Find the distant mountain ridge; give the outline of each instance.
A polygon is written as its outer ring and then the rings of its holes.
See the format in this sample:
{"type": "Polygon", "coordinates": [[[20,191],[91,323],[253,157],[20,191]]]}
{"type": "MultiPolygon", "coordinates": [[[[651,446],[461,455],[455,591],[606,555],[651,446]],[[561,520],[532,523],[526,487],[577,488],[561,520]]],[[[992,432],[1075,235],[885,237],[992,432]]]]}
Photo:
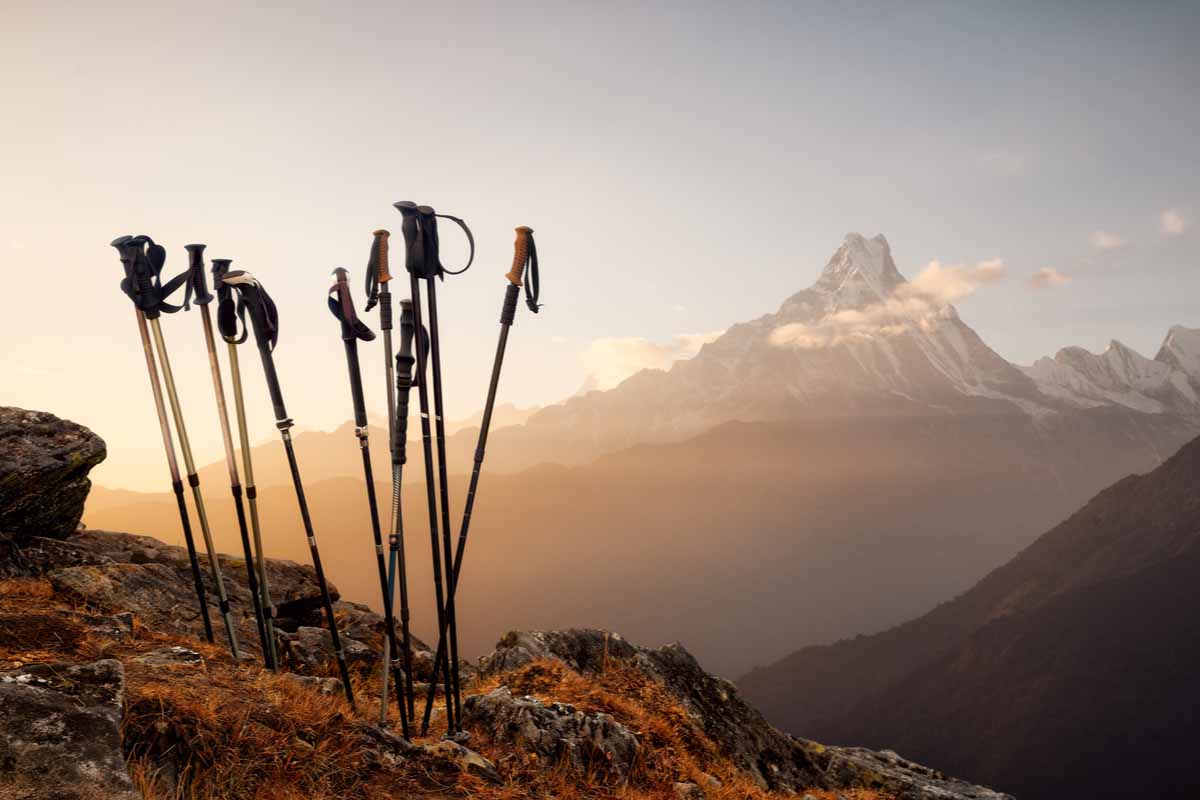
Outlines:
{"type": "Polygon", "coordinates": [[[1019,797],[1028,798],[1193,797],[1200,791],[1200,776],[1177,759],[1200,738],[1200,684],[1200,635],[1194,593],[1200,574],[1200,444],[1195,439],[1153,472],[1120,480],[965,593],[917,619],[878,634],[802,650],[740,679],[742,691],[784,729],[837,741],[861,732],[865,741],[881,743],[986,780],[1003,780],[1019,797]]]}

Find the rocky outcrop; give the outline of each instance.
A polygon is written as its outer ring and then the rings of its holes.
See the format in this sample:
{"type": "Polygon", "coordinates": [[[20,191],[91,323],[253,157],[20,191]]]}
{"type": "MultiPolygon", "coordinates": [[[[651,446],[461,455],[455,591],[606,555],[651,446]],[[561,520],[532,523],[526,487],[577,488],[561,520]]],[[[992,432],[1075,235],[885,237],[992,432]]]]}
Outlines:
{"type": "Polygon", "coordinates": [[[577,769],[607,771],[623,778],[629,775],[638,751],[638,738],[627,728],[614,720],[610,715],[600,713],[584,714],[568,704],[556,703],[545,705],[531,697],[514,698],[508,688],[501,687],[487,694],[468,697],[464,703],[464,721],[470,726],[483,729],[492,740],[516,745],[525,752],[536,754],[547,768],[565,764],[577,769]]]}
{"type": "Polygon", "coordinates": [[[0,792],[0,800],[135,800],[139,797],[125,768],[120,729],[124,699],[124,672],[120,661],[109,659],[80,664],[42,664],[0,672],[0,792]]]}
{"type": "Polygon", "coordinates": [[[86,428],[48,413],[0,406],[0,531],[21,539],[32,536],[62,538],[76,531],[91,484],[87,476],[90,470],[106,457],[105,442],[86,428]]]}
{"type": "MultiPolygon", "coordinates": [[[[617,634],[588,628],[557,631],[514,631],[504,635],[494,652],[480,660],[480,672],[486,676],[506,672],[539,660],[561,661],[582,675],[601,673],[617,662],[629,665],[666,687],[681,703],[704,734],[741,769],[753,776],[760,785],[771,790],[795,792],[814,787],[834,789],[857,788],[883,790],[902,800],[1012,800],[1006,795],[950,778],[933,769],[909,762],[890,751],[877,752],[856,748],[830,747],[784,734],[769,724],[762,714],[743,700],[733,683],[706,673],[691,654],[678,643],[655,649],[634,646],[617,634]]],[[[519,707],[519,703],[494,692],[495,699],[471,698],[467,708],[490,729],[508,730],[511,738],[528,742],[553,741],[557,734],[551,716],[519,707]]]]}

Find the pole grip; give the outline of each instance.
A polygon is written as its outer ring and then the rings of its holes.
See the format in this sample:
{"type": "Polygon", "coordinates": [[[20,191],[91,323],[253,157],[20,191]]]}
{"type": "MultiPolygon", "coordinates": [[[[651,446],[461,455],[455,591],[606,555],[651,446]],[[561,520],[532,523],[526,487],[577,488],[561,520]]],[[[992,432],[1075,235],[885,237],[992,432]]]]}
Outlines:
{"type": "Polygon", "coordinates": [[[516,238],[514,242],[514,254],[511,270],[505,275],[511,284],[518,287],[522,285],[522,277],[529,257],[529,238],[533,228],[526,226],[520,226],[515,229],[516,233],[516,238]]]}
{"type": "Polygon", "coordinates": [[[390,232],[384,229],[378,229],[373,232],[374,237],[368,267],[376,275],[377,281],[381,284],[385,284],[391,280],[389,269],[389,242],[390,232]]]}
{"type": "Polygon", "coordinates": [[[209,290],[204,269],[203,254],[206,248],[206,244],[189,244],[184,246],[188,253],[189,263],[187,280],[192,300],[199,305],[210,303],[214,296],[209,290]]]}

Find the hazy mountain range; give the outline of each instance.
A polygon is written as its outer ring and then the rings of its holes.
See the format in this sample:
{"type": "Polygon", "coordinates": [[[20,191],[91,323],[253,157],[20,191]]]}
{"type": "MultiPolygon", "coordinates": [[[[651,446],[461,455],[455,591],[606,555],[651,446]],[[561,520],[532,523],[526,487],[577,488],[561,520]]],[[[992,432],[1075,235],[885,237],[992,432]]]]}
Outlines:
{"type": "Polygon", "coordinates": [[[1022,798],[1193,797],[1200,793],[1200,778],[1179,754],[1191,751],[1200,736],[1200,683],[1200,626],[1197,622],[1195,588],[1200,578],[1200,443],[1197,439],[1152,473],[1119,481],[964,594],[913,621],[879,634],[801,650],[740,680],[744,693],[783,728],[830,741],[859,741],[895,748],[907,755],[1002,786],[1022,798]]]}
{"type": "MultiPolygon", "coordinates": [[[[461,599],[465,650],[479,652],[502,627],[601,626],[647,641],[680,640],[724,674],[737,674],[798,647],[897,624],[964,590],[1114,480],[1154,468],[1200,430],[1200,333],[1175,327],[1155,360],[1116,345],[1099,357],[1071,348],[1025,369],[998,356],[958,315],[951,302],[972,286],[996,278],[999,265],[928,269],[909,282],[898,272],[885,239],[850,234],[813,285],[785,300],[777,312],[734,327],[667,371],[642,371],[609,391],[594,391],[539,410],[522,423],[493,431],[461,599]]],[[[318,524],[330,571],[352,599],[376,603],[366,510],[354,437],[349,432],[306,443],[301,458],[318,524]]],[[[179,525],[168,496],[117,497],[93,491],[87,523],[171,536],[179,525]]],[[[270,546],[303,560],[304,546],[277,444],[279,469],[263,499],[270,546]]],[[[409,482],[405,502],[414,586],[429,585],[422,487],[409,482]]],[[[451,436],[451,471],[469,470],[474,430],[451,436]]],[[[232,512],[213,502],[223,548],[233,547],[232,512]]],[[[454,513],[461,512],[462,478],[455,480],[454,513]]],[[[225,479],[215,468],[205,484],[220,487],[225,479]]],[[[386,470],[386,447],[377,447],[378,470],[386,470]]]]}

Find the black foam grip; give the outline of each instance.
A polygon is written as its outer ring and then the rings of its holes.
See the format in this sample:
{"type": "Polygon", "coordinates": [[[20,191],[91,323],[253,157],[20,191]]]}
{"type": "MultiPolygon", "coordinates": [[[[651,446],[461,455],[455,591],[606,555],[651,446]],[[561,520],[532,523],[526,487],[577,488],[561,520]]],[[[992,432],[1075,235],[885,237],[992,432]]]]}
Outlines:
{"type": "Polygon", "coordinates": [[[188,483],[190,487],[195,488],[199,487],[200,483],[198,475],[196,473],[192,473],[187,476],[188,483]]]}
{"type": "Polygon", "coordinates": [[[253,500],[257,498],[257,492],[255,486],[246,487],[246,497],[253,500]]]}
{"type": "Polygon", "coordinates": [[[520,287],[510,283],[507,287],[504,302],[500,319],[500,324],[510,326],[514,323],[516,309],[520,293],[520,287]]]}

